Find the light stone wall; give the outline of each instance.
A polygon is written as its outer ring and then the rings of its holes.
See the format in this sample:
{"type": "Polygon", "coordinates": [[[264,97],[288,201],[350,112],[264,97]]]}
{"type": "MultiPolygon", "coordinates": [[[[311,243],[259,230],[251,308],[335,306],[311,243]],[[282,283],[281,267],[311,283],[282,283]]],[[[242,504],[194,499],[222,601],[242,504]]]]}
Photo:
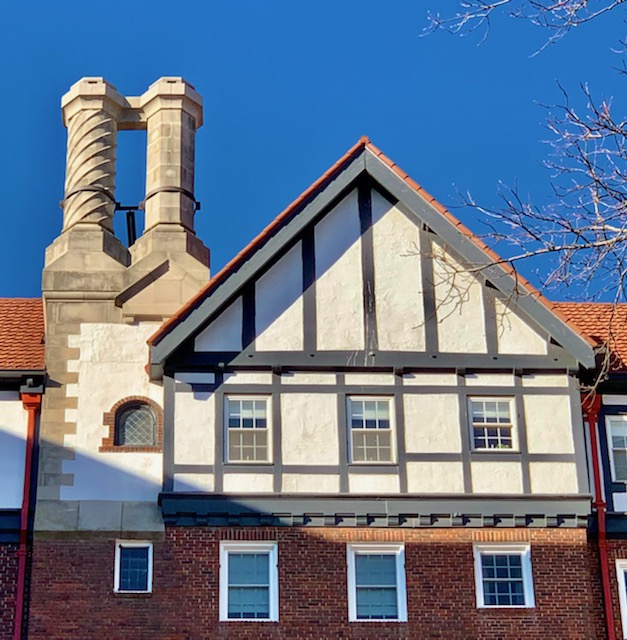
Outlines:
{"type": "Polygon", "coordinates": [[[24,409],[18,392],[0,390],[0,509],[11,509],[20,508],[22,503],[27,430],[28,414],[24,409]]]}
{"type": "Polygon", "coordinates": [[[343,199],[315,228],[316,296],[317,336],[318,348],[322,350],[364,350],[362,259],[360,237],[360,222],[356,189],[343,199]]]}
{"type": "Polygon", "coordinates": [[[422,295],[421,257],[419,251],[419,229],[416,224],[408,219],[397,207],[392,205],[375,191],[372,191],[372,208],[376,311],[377,317],[378,345],[381,350],[400,351],[423,351],[425,347],[424,314],[422,295]]]}
{"type": "Polygon", "coordinates": [[[261,351],[267,350],[276,351],[295,351],[303,349],[302,244],[299,242],[266,273],[256,282],[255,290],[256,348],[261,351]]]}
{"type": "Polygon", "coordinates": [[[115,403],[129,396],[145,396],[163,406],[162,386],[149,382],[144,369],[148,356],[147,338],[155,331],[156,325],[152,323],[132,325],[97,323],[80,325],[80,333],[72,343],[78,346],[80,355],[78,366],[78,383],[66,385],[67,395],[77,397],[77,409],[65,417],[76,421],[76,434],[65,435],[64,446],[74,451],[74,460],[64,460],[63,471],[74,476],[73,484],[61,487],[61,500],[102,500],[155,501],[162,484],[162,455],[157,453],[98,453],[104,437],[109,435],[109,428],[103,425],[103,413],[110,411],[115,403]]]}

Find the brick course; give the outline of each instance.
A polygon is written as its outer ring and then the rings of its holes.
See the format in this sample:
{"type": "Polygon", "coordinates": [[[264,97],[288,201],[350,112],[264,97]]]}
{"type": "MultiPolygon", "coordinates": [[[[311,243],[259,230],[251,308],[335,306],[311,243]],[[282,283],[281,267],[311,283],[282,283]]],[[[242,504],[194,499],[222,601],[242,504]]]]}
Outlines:
{"type": "Polygon", "coordinates": [[[18,544],[0,544],[0,640],[10,640],[13,636],[17,585],[18,561],[16,553],[18,549],[18,544]]]}
{"type": "Polygon", "coordinates": [[[323,638],[365,640],[376,638],[465,640],[546,639],[590,640],[605,637],[595,547],[587,542],[585,530],[572,529],[468,530],[464,529],[428,530],[329,528],[234,528],[170,527],[154,544],[154,593],[149,595],[113,594],[114,535],[66,535],[52,539],[39,536],[35,542],[29,640],[64,640],[100,638],[111,640],[132,639],[202,640],[211,638],[319,640],[323,638]],[[279,622],[218,622],[219,540],[272,540],[278,543],[279,571],[279,622]],[[409,623],[347,623],[346,542],[404,541],[409,623]],[[532,609],[476,609],[472,542],[526,541],[531,544],[536,607],[532,609]]]}

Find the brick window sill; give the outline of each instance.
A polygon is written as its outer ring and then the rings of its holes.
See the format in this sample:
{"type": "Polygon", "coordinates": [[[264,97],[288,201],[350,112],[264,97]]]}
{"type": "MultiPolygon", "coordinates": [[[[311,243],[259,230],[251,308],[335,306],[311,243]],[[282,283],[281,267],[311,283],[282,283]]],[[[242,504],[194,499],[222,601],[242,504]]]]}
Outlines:
{"type": "Polygon", "coordinates": [[[163,448],[160,446],[126,446],[104,445],[99,447],[99,452],[124,453],[163,453],[163,448]]]}

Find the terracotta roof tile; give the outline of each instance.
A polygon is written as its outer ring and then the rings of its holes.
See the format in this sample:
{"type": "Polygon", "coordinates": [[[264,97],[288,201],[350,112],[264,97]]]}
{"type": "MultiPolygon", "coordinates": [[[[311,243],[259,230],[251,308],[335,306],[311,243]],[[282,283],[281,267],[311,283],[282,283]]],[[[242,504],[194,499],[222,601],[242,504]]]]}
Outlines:
{"type": "Polygon", "coordinates": [[[0,370],[44,370],[44,328],[43,305],[41,298],[0,298],[0,370]]]}
{"type": "Polygon", "coordinates": [[[597,346],[608,346],[610,354],[609,367],[610,372],[627,371],[627,304],[573,302],[565,303],[553,303],[557,309],[570,324],[575,323],[586,336],[597,346]]]}

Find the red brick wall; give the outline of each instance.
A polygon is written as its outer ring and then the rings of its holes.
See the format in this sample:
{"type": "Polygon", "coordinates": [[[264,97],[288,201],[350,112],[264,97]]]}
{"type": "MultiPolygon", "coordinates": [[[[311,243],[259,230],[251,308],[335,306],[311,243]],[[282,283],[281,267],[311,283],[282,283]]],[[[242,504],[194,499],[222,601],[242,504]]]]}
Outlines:
{"type": "Polygon", "coordinates": [[[18,544],[0,544],[0,640],[9,640],[13,637],[18,566],[18,562],[16,554],[18,548],[18,544]]]}
{"type": "Polygon", "coordinates": [[[63,640],[101,638],[112,640],[132,639],[202,640],[211,638],[312,640],[345,638],[434,639],[600,639],[604,637],[596,555],[583,530],[401,530],[329,528],[179,528],[170,528],[154,545],[154,591],[152,595],[113,595],[114,536],[71,537],[35,540],[29,640],[63,640]],[[278,541],[280,602],[278,623],[246,622],[218,623],[219,541],[225,539],[278,541]],[[347,623],[346,543],[361,541],[404,541],[409,623],[347,623]],[[472,543],[494,541],[527,541],[531,543],[536,609],[476,609],[472,543]]]}
{"type": "Polygon", "coordinates": [[[608,540],[608,558],[611,587],[611,595],[612,599],[616,634],[616,638],[623,638],[619,597],[619,586],[617,581],[616,568],[616,559],[627,559],[627,540],[608,540]]]}

